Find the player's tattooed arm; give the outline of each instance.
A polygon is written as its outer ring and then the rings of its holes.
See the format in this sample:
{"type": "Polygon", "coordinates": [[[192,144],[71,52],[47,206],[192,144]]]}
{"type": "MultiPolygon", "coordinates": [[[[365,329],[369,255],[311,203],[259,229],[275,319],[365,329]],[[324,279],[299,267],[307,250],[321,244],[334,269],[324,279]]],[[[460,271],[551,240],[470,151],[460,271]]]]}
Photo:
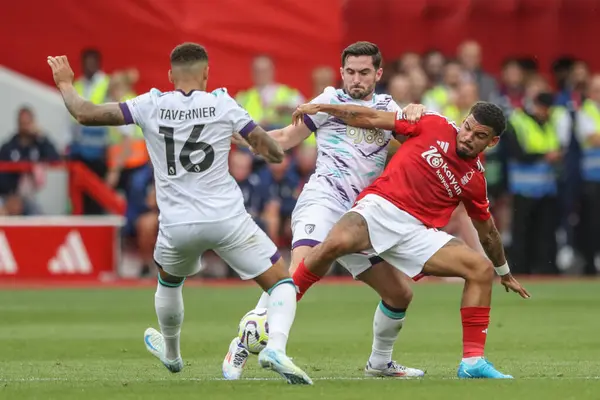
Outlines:
{"type": "Polygon", "coordinates": [[[501,235],[495,225],[492,216],[488,220],[483,221],[472,219],[474,225],[478,233],[480,242],[486,254],[495,267],[499,267],[505,264],[506,260],[501,235]]]}
{"type": "Polygon", "coordinates": [[[120,108],[118,103],[108,103],[97,105],[84,99],[80,96],[72,85],[61,85],[59,88],[67,108],[71,114],[80,124],[88,126],[118,126],[126,124],[124,116],[120,108]]]}
{"type": "Polygon", "coordinates": [[[284,156],[284,152],[281,146],[266,132],[259,126],[257,126],[247,135],[246,140],[250,145],[255,153],[261,155],[268,163],[282,163],[284,156]]]}
{"type": "Polygon", "coordinates": [[[347,124],[351,126],[365,128],[376,128],[388,130],[394,130],[396,118],[396,112],[379,111],[366,107],[355,105],[319,104],[310,103],[299,106],[293,115],[294,125],[299,123],[304,114],[313,115],[319,112],[326,113],[342,120],[347,124]]]}
{"type": "Polygon", "coordinates": [[[97,105],[84,99],[78,94],[73,85],[74,74],[65,55],[64,56],[48,57],[47,62],[51,68],[56,86],[60,91],[67,109],[76,120],[82,125],[95,126],[114,126],[125,125],[125,119],[118,103],[109,103],[97,105]]]}

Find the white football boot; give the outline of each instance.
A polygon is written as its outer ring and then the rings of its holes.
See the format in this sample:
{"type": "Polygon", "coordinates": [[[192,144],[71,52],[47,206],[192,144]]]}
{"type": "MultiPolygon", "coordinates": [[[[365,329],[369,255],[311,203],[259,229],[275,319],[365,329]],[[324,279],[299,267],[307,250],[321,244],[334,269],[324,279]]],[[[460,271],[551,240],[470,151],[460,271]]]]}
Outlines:
{"type": "Polygon", "coordinates": [[[385,377],[408,378],[419,378],[424,376],[425,372],[419,369],[409,368],[396,363],[395,361],[390,361],[385,368],[381,369],[376,369],[371,366],[370,362],[368,362],[365,368],[364,372],[365,376],[374,377],[385,377]]]}
{"type": "Polygon", "coordinates": [[[304,384],[313,385],[312,381],[304,371],[295,365],[289,357],[281,351],[268,348],[266,348],[258,355],[259,363],[263,369],[270,369],[278,373],[290,384],[304,384]]]}
{"type": "Polygon", "coordinates": [[[183,368],[184,365],[181,356],[174,360],[167,360],[164,354],[165,352],[165,344],[164,339],[162,334],[153,328],[147,328],[144,334],[144,342],[146,347],[149,352],[160,360],[168,370],[174,373],[180,372],[183,368]]]}
{"type": "Polygon", "coordinates": [[[250,354],[248,350],[242,345],[238,337],[236,337],[231,341],[228,352],[223,361],[222,368],[223,377],[227,380],[237,380],[241,378],[243,371],[243,369],[250,354]]]}

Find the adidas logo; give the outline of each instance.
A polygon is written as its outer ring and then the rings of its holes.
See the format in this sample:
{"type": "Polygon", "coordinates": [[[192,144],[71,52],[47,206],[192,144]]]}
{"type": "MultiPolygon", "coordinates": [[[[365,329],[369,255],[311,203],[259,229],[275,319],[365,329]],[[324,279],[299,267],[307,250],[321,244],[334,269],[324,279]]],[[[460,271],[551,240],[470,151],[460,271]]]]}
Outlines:
{"type": "Polygon", "coordinates": [[[64,274],[75,273],[86,274],[92,272],[92,266],[84,244],[78,231],[71,231],[66,237],[65,241],[59,248],[56,255],[48,263],[48,271],[53,274],[64,274]]]}
{"type": "Polygon", "coordinates": [[[8,241],[4,232],[0,231],[0,274],[16,274],[18,268],[8,241]]]}
{"type": "Polygon", "coordinates": [[[441,150],[445,153],[447,153],[449,146],[449,142],[437,141],[437,143],[441,150]]]}

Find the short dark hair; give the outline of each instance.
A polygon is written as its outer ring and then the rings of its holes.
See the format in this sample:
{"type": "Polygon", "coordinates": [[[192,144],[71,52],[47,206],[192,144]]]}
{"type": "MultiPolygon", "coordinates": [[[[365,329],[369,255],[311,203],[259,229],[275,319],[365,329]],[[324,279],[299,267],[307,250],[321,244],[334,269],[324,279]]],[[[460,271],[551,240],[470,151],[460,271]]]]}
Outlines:
{"type": "Polygon", "coordinates": [[[493,129],[495,136],[501,136],[504,132],[506,128],[506,118],[501,108],[495,104],[489,102],[479,101],[472,106],[469,113],[473,116],[478,123],[489,127],[493,129]]]}
{"type": "Polygon", "coordinates": [[[363,41],[359,41],[350,45],[344,49],[341,59],[342,67],[344,67],[346,61],[349,56],[371,56],[372,58],[373,65],[376,70],[380,68],[382,63],[382,56],[378,46],[370,42],[363,41]]]}
{"type": "Polygon", "coordinates": [[[171,53],[170,57],[170,61],[172,65],[176,65],[187,64],[198,62],[208,62],[208,55],[204,47],[195,43],[187,42],[179,45],[174,48],[171,53]]]}

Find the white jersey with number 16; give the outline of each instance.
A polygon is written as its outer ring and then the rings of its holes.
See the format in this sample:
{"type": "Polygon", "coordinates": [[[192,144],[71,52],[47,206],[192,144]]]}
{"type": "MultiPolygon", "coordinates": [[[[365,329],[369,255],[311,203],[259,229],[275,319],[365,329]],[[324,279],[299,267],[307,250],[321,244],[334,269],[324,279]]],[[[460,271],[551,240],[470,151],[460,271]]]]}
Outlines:
{"type": "Polygon", "coordinates": [[[236,131],[245,136],[257,126],[247,112],[230,97],[225,89],[218,89],[212,92],[194,91],[187,94],[179,90],[163,93],[156,89],[151,91],[120,104],[127,124],[135,123],[142,129],[151,161],[153,165],[161,226],[165,226],[201,222],[213,222],[228,219],[245,213],[241,190],[229,172],[228,161],[232,133],[236,131]]]}

